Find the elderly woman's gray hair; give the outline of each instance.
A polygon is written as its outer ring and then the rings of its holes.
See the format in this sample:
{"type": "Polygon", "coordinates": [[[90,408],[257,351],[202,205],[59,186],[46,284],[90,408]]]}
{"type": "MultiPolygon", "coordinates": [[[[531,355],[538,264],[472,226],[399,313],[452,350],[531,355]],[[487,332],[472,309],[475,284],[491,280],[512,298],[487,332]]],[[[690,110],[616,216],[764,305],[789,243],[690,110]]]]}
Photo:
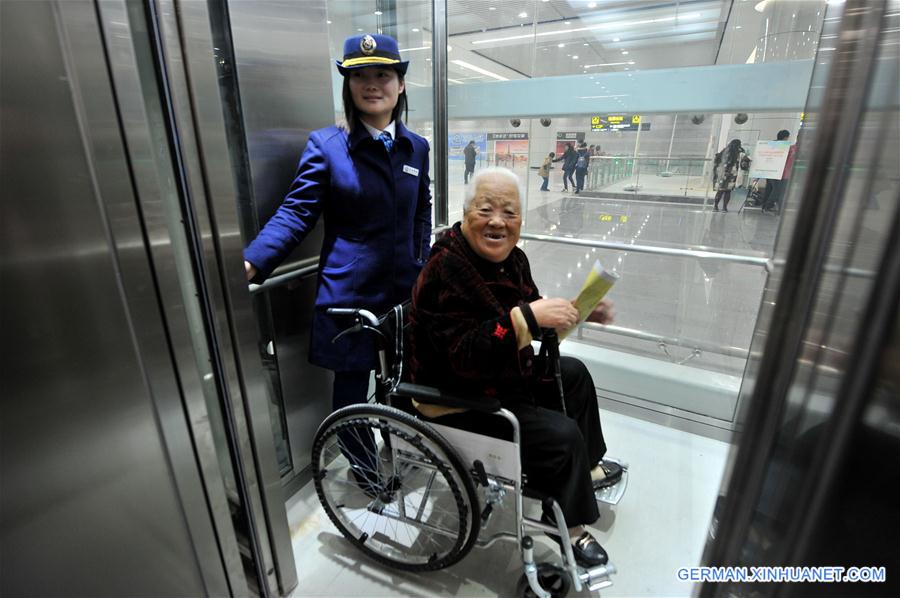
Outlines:
{"type": "Polygon", "coordinates": [[[486,178],[495,177],[501,177],[506,178],[516,185],[519,201],[521,202],[524,196],[524,189],[518,176],[512,170],[502,167],[489,167],[478,171],[470,180],[465,190],[463,209],[463,214],[467,213],[470,209],[478,188],[479,182],[486,178]]]}

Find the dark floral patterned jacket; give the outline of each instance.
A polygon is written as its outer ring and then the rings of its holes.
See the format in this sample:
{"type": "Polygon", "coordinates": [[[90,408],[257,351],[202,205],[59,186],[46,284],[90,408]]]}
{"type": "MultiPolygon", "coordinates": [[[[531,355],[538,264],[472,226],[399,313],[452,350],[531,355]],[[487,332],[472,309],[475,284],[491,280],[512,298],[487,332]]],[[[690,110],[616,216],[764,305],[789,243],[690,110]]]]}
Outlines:
{"type": "Polygon", "coordinates": [[[431,255],[414,286],[410,319],[410,369],[413,382],[437,387],[457,395],[498,397],[503,403],[530,399],[529,383],[532,375],[534,352],[530,344],[520,350],[509,312],[519,304],[539,299],[540,295],[531,275],[528,258],[517,246],[504,262],[497,264],[481,258],[470,248],[461,231],[460,222],[456,224],[432,246],[431,255]]]}

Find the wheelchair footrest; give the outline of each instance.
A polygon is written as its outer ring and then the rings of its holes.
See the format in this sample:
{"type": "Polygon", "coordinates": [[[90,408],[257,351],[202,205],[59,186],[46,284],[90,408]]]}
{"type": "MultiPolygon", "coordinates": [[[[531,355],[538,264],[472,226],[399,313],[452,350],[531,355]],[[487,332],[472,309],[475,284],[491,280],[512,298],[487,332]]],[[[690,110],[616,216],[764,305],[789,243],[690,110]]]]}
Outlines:
{"type": "Polygon", "coordinates": [[[609,576],[618,572],[612,562],[607,562],[606,564],[588,569],[578,567],[579,576],[581,583],[593,592],[614,585],[609,576]]]}
{"type": "Polygon", "coordinates": [[[611,486],[595,490],[595,498],[598,502],[616,506],[624,495],[627,488],[629,471],[627,464],[613,458],[605,457],[604,460],[614,462],[620,465],[623,469],[621,479],[615,484],[611,486]]]}

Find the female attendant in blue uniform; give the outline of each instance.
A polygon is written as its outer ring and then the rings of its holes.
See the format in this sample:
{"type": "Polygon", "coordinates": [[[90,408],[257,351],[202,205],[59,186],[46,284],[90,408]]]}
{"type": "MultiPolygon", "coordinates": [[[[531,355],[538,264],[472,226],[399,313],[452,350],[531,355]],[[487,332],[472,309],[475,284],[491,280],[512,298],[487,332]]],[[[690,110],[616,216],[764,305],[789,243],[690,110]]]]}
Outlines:
{"type": "Polygon", "coordinates": [[[410,298],[411,288],[429,254],[431,230],[431,204],[428,142],[407,129],[399,118],[406,109],[405,74],[409,63],[401,60],[396,40],[386,35],[357,35],[344,41],[344,58],[336,64],[343,77],[343,101],[347,127],[331,126],[311,133],[294,180],[282,205],[243,253],[249,280],[260,284],[313,229],[320,215],[324,215],[324,237],[320,257],[309,362],[334,371],[333,409],[366,401],[370,369],[375,368],[375,351],[371,334],[347,334],[332,344],[332,339],[350,323],[327,314],[329,307],[358,307],[379,313],[410,298]]]}

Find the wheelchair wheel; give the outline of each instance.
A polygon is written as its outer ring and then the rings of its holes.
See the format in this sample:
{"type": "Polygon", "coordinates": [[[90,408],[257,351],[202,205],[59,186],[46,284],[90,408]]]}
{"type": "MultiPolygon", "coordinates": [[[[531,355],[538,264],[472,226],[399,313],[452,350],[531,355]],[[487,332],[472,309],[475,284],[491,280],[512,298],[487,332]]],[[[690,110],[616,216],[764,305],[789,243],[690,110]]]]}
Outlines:
{"type": "MultiPolygon", "coordinates": [[[[564,598],[568,593],[571,587],[571,582],[570,577],[567,571],[561,567],[548,563],[537,563],[537,569],[538,581],[543,589],[551,594],[551,598],[564,598]]],[[[525,598],[535,598],[536,594],[532,590],[528,582],[527,577],[523,574],[519,584],[520,590],[519,594],[525,598]]]]}
{"type": "Polygon", "coordinates": [[[477,539],[479,514],[476,490],[470,475],[455,450],[433,429],[410,415],[389,406],[361,404],[340,409],[327,418],[318,429],[313,443],[312,464],[313,479],[319,500],[332,522],[346,538],[375,560],[395,568],[411,571],[436,570],[449,566],[467,554],[477,539]]]}

